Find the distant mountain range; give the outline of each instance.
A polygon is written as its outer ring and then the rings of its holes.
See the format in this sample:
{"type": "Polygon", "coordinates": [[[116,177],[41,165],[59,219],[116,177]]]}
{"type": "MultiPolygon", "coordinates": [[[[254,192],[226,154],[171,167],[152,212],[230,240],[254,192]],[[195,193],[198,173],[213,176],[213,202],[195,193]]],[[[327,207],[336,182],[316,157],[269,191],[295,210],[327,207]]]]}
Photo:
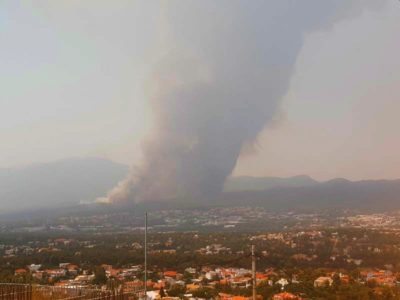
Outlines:
{"type": "MultiPolygon", "coordinates": [[[[197,206],[261,206],[271,210],[285,210],[346,209],[352,209],[381,211],[393,209],[400,209],[400,180],[371,180],[354,182],[344,179],[336,179],[325,182],[319,182],[306,175],[287,178],[263,177],[239,177],[229,178],[225,185],[225,192],[218,198],[208,202],[196,203],[168,203],[139,205],[136,209],[153,209],[162,207],[167,208],[177,208],[197,206]]],[[[6,169],[0,169],[0,214],[4,213],[31,210],[67,208],[83,203],[93,202],[97,197],[103,196],[128,173],[128,167],[108,160],[95,158],[83,158],[81,159],[69,159],[50,163],[33,165],[24,168],[6,169]]],[[[85,206],[85,210],[90,210],[90,206],[85,206]]]]}
{"type": "Polygon", "coordinates": [[[248,176],[232,177],[227,180],[225,184],[224,190],[227,192],[244,191],[261,191],[276,188],[299,187],[314,186],[320,183],[309,176],[305,175],[296,176],[287,178],[269,177],[252,177],[248,176]]]}
{"type": "Polygon", "coordinates": [[[219,201],[220,204],[239,205],[244,204],[263,207],[273,210],[293,210],[338,209],[353,209],[363,211],[386,211],[396,209],[400,209],[400,180],[368,180],[355,182],[344,179],[335,179],[330,181],[300,186],[270,187],[264,190],[246,190],[229,192],[225,192],[219,201]]]}
{"type": "Polygon", "coordinates": [[[108,160],[95,158],[85,158],[81,159],[70,159],[58,161],[50,163],[33,165],[21,168],[5,169],[0,169],[0,213],[13,211],[28,210],[32,208],[38,209],[42,208],[63,207],[74,205],[84,202],[89,202],[100,196],[104,196],[107,192],[112,187],[127,174],[128,170],[127,166],[115,163],[108,160]]]}

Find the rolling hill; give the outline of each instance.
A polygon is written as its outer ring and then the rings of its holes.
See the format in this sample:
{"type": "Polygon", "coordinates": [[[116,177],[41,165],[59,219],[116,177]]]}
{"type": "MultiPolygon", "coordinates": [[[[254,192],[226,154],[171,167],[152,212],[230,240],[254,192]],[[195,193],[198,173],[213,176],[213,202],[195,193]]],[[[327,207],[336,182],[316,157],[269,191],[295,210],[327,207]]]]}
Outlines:
{"type": "MultiPolygon", "coordinates": [[[[266,177],[262,178],[252,177],[239,177],[229,178],[225,185],[225,191],[218,198],[205,201],[192,202],[182,199],[176,202],[164,203],[144,203],[136,206],[136,209],[164,209],[218,206],[261,206],[271,210],[285,210],[346,209],[355,209],[373,211],[382,211],[394,209],[400,209],[400,180],[379,180],[351,181],[344,179],[336,179],[325,182],[319,182],[305,175],[285,178],[266,177]]],[[[27,211],[49,210],[56,211],[62,207],[64,212],[78,204],[93,202],[98,196],[103,196],[127,174],[128,166],[97,158],[65,159],[64,160],[43,164],[38,164],[22,168],[8,169],[0,169],[0,214],[12,212],[27,211]]],[[[89,211],[99,209],[93,205],[85,205],[84,209],[89,211]]],[[[72,212],[84,208],[75,207],[72,212]]]]}
{"type": "Polygon", "coordinates": [[[124,165],[115,163],[108,160],[96,158],[84,158],[80,159],[69,159],[43,164],[37,164],[22,168],[4,169],[0,169],[0,213],[24,210],[57,207],[64,207],[92,201],[97,197],[102,196],[120,180],[125,176],[128,171],[128,167],[124,165]]]}
{"type": "Polygon", "coordinates": [[[336,179],[329,181],[315,184],[310,186],[292,187],[278,187],[261,190],[227,192],[223,194],[219,202],[228,205],[239,205],[245,203],[248,205],[265,207],[272,210],[292,210],[339,209],[355,209],[363,211],[386,211],[394,209],[400,209],[400,180],[378,180],[352,181],[344,179],[336,179]]]}
{"type": "Polygon", "coordinates": [[[298,176],[290,177],[286,178],[272,177],[258,177],[244,176],[234,177],[228,178],[226,182],[224,187],[224,191],[228,192],[245,191],[259,191],[266,190],[274,188],[278,188],[299,187],[314,186],[320,183],[309,176],[305,175],[300,175],[298,176]]]}

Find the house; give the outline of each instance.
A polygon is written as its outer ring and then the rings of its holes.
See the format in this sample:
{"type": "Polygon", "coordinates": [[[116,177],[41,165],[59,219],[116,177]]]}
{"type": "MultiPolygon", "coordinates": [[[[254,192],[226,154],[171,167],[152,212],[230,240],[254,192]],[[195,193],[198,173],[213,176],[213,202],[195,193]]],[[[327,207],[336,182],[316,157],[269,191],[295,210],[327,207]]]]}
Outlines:
{"type": "Polygon", "coordinates": [[[250,300],[251,298],[252,297],[238,296],[234,296],[229,300],[250,300]]]}
{"type": "Polygon", "coordinates": [[[280,279],[275,283],[281,285],[282,291],[285,287],[285,286],[289,284],[288,280],[284,278],[282,278],[280,279]]]}
{"type": "Polygon", "coordinates": [[[25,269],[19,268],[21,269],[16,269],[15,272],[15,276],[22,276],[26,274],[27,272],[27,270],[25,269]]]}
{"type": "Polygon", "coordinates": [[[185,269],[185,273],[186,272],[193,275],[197,273],[195,272],[197,272],[195,268],[189,267],[185,269]]]}
{"type": "Polygon", "coordinates": [[[256,273],[256,276],[257,284],[261,284],[260,283],[268,280],[268,276],[266,274],[260,273],[256,273]]]}
{"type": "Polygon", "coordinates": [[[39,271],[39,269],[43,266],[40,264],[32,264],[28,266],[28,268],[31,272],[35,272],[39,271]]]}
{"type": "Polygon", "coordinates": [[[131,244],[131,247],[136,250],[139,250],[143,248],[141,244],[137,242],[135,242],[131,244]]]}
{"type": "Polygon", "coordinates": [[[89,275],[85,274],[87,275],[78,275],[74,280],[75,282],[84,283],[92,281],[95,277],[95,275],[89,275]]]}
{"type": "Polygon", "coordinates": [[[137,273],[136,269],[132,268],[125,268],[121,270],[119,275],[121,276],[119,277],[125,278],[132,277],[137,273]]]}
{"type": "Polygon", "coordinates": [[[222,300],[230,300],[232,297],[232,295],[225,293],[219,293],[218,296],[219,299],[222,300]]]}
{"type": "Polygon", "coordinates": [[[166,286],[166,282],[163,280],[158,280],[155,284],[154,282],[153,288],[158,290],[162,288],[165,288],[166,286]]]}
{"type": "Polygon", "coordinates": [[[314,287],[322,287],[331,286],[333,283],[333,279],[330,277],[322,276],[318,278],[314,281],[314,287]]]}
{"type": "Polygon", "coordinates": [[[34,272],[32,275],[33,278],[40,280],[43,278],[44,272],[45,271],[36,271],[38,272],[34,272]]]}
{"type": "Polygon", "coordinates": [[[70,282],[67,280],[62,280],[53,284],[55,285],[53,286],[60,287],[66,287],[70,285],[70,282]]]}
{"type": "Polygon", "coordinates": [[[205,274],[206,279],[211,280],[217,276],[217,273],[214,271],[210,271],[205,274]]]}
{"type": "Polygon", "coordinates": [[[350,277],[349,275],[340,273],[339,276],[340,280],[342,284],[349,284],[350,282],[350,277]]]}
{"type": "Polygon", "coordinates": [[[387,270],[371,271],[366,270],[368,271],[364,271],[360,272],[361,277],[366,278],[364,279],[368,282],[372,282],[371,281],[375,282],[379,285],[391,286],[395,286],[397,281],[396,278],[392,272],[387,270]]]}
{"type": "Polygon", "coordinates": [[[124,282],[123,286],[124,290],[124,291],[129,292],[133,292],[141,290],[143,290],[144,282],[139,280],[133,280],[135,281],[124,282]]]}
{"type": "Polygon", "coordinates": [[[231,281],[231,285],[234,287],[238,287],[245,288],[249,286],[250,286],[251,282],[251,278],[249,277],[236,277],[231,281]]]}
{"type": "Polygon", "coordinates": [[[107,269],[105,272],[107,277],[109,278],[112,277],[116,277],[121,273],[121,269],[117,269],[111,268],[112,269],[107,269]]]}
{"type": "Polygon", "coordinates": [[[275,294],[272,298],[272,300],[302,300],[302,298],[291,293],[285,292],[277,294],[275,294]]]}
{"type": "Polygon", "coordinates": [[[159,293],[159,291],[147,291],[147,294],[146,292],[147,299],[152,300],[156,300],[161,299],[161,297],[159,293]]]}
{"type": "Polygon", "coordinates": [[[102,264],[101,266],[105,271],[110,270],[114,267],[111,265],[106,264],[102,264]]]}
{"type": "Polygon", "coordinates": [[[68,264],[67,269],[68,273],[71,275],[72,275],[76,276],[78,273],[79,267],[77,265],[73,264],[68,264]]]}
{"type": "Polygon", "coordinates": [[[165,277],[168,278],[176,278],[176,277],[178,273],[175,271],[165,271],[164,274],[165,277]]]}
{"type": "Polygon", "coordinates": [[[66,276],[66,270],[62,269],[49,269],[45,271],[48,275],[51,278],[55,278],[62,277],[66,276]]]}
{"type": "Polygon", "coordinates": [[[251,298],[252,297],[236,296],[224,293],[219,293],[218,298],[218,299],[223,300],[250,300],[251,298]]]}
{"type": "MultiPolygon", "coordinates": [[[[219,293],[217,299],[222,300],[250,300],[253,298],[251,297],[240,296],[234,295],[223,293],[219,293]]],[[[262,299],[262,297],[261,295],[257,295],[257,299],[260,300],[262,299]]]]}
{"type": "Polygon", "coordinates": [[[17,252],[13,249],[8,249],[4,251],[6,257],[8,257],[15,256],[15,252],[17,252]]]}
{"type": "Polygon", "coordinates": [[[187,284],[186,286],[186,290],[190,292],[192,292],[200,288],[200,285],[196,284],[192,284],[194,283],[190,284],[187,284]]]}

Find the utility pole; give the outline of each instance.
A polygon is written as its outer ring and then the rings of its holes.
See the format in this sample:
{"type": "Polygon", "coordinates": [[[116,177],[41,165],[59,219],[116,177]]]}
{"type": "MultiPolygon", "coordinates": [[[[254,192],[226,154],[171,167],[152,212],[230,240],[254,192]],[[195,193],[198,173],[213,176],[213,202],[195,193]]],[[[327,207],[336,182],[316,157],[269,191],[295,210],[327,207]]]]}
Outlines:
{"type": "Polygon", "coordinates": [[[145,300],[147,300],[147,239],[148,215],[146,211],[145,216],[145,232],[144,251],[144,294],[145,300]]]}
{"type": "Polygon", "coordinates": [[[251,248],[252,266],[252,300],[256,300],[256,295],[257,297],[256,290],[256,282],[257,284],[256,277],[256,262],[255,249],[255,245],[252,245],[251,248]]]}

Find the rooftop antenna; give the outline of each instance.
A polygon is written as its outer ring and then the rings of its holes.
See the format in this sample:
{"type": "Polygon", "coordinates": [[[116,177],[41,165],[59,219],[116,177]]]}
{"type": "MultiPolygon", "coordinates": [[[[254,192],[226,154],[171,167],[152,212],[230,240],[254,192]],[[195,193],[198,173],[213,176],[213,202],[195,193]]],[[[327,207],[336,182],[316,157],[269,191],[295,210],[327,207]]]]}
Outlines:
{"type": "Polygon", "coordinates": [[[257,283],[256,274],[256,263],[255,248],[255,244],[251,245],[251,249],[252,265],[252,300],[256,300],[257,296],[256,287],[257,283]]]}
{"type": "Polygon", "coordinates": [[[144,295],[146,300],[147,300],[147,239],[148,221],[148,214],[146,211],[145,216],[145,232],[144,251],[144,270],[144,295]]]}

